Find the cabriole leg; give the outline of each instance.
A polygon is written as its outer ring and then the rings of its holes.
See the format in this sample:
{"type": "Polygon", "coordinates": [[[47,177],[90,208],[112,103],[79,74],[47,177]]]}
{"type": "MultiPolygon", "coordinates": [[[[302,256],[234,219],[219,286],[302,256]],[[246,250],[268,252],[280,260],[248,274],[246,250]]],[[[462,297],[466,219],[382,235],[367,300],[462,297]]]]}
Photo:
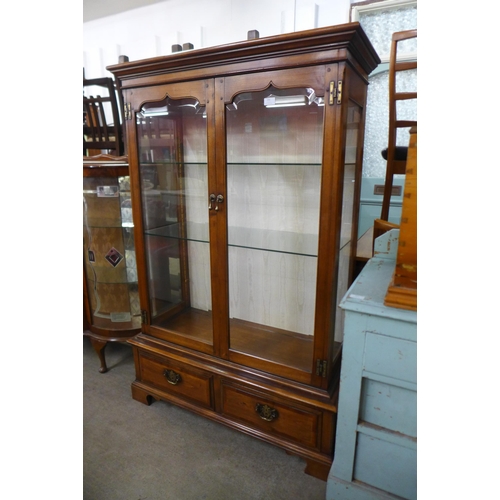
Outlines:
{"type": "Polygon", "coordinates": [[[92,337],[91,338],[91,343],[93,347],[99,358],[101,365],[99,369],[99,373],[103,373],[107,372],[107,368],[105,358],[105,348],[107,344],[107,341],[99,340],[92,337]]]}

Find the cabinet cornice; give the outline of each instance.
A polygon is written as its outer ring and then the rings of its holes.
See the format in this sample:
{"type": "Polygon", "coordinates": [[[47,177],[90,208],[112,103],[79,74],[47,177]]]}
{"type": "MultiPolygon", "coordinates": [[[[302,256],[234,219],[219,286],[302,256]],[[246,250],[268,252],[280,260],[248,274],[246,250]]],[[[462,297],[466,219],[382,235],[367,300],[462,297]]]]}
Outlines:
{"type": "MultiPolygon", "coordinates": [[[[331,59],[338,58],[331,52],[347,49],[361,65],[366,72],[370,73],[381,62],[378,56],[359,23],[358,22],[267,37],[220,46],[203,48],[114,65],[108,66],[108,70],[121,80],[137,78],[145,75],[150,76],[174,72],[206,69],[236,63],[240,66],[245,63],[278,57],[325,52],[332,53],[331,59]]],[[[223,72],[227,74],[227,67],[223,72]]]]}

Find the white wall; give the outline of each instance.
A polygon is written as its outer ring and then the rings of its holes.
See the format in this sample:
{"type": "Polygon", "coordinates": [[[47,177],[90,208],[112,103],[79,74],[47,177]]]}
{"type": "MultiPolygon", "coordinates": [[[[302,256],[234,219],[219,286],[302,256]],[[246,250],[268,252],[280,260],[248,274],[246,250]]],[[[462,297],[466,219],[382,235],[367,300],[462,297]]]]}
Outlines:
{"type": "MultiPolygon", "coordinates": [[[[247,40],[247,31],[257,29],[261,38],[278,34],[350,22],[351,4],[358,3],[355,14],[367,5],[359,7],[359,0],[252,0],[165,0],[161,2],[83,23],[83,64],[87,79],[113,75],[106,70],[106,66],[117,64],[119,55],[127,55],[130,61],[170,54],[172,45],[190,42],[196,49],[247,40]]],[[[368,92],[368,113],[366,121],[363,177],[385,178],[385,162],[380,153],[386,146],[388,117],[387,75],[372,80],[368,92]]],[[[380,56],[387,60],[392,32],[416,27],[416,0],[381,0],[369,8],[381,9],[368,12],[360,20],[380,56]],[[413,4],[413,11],[409,4],[413,4]]]]}
{"type": "Polygon", "coordinates": [[[253,0],[249,2],[245,0],[166,0],[159,3],[131,10],[114,15],[83,23],[83,65],[87,78],[97,78],[103,76],[112,76],[105,68],[110,65],[118,63],[118,55],[127,55],[131,61],[146,58],[170,54],[172,45],[190,42],[197,48],[213,46],[246,40],[248,30],[258,30],[261,38],[278,34],[349,22],[350,0],[253,0]]]}

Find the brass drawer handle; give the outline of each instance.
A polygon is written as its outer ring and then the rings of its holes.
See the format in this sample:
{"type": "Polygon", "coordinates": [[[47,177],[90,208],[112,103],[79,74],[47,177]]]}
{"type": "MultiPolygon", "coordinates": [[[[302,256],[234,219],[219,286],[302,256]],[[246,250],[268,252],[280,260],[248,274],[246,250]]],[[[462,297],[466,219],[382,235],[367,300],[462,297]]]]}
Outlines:
{"type": "Polygon", "coordinates": [[[262,419],[270,422],[276,419],[279,415],[277,410],[267,405],[263,404],[257,403],[255,407],[255,410],[259,416],[262,419]]]}
{"type": "Polygon", "coordinates": [[[172,370],[165,369],[163,374],[166,378],[169,383],[173,385],[177,385],[181,380],[181,375],[172,370]]]}

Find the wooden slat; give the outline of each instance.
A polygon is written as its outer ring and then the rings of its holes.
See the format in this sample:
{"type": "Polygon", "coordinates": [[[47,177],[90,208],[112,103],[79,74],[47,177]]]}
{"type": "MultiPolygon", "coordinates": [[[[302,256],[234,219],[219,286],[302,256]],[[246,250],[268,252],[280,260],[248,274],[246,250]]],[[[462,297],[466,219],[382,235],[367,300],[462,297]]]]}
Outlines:
{"type": "Polygon", "coordinates": [[[96,104],[94,100],[90,100],[90,107],[91,111],[89,119],[90,127],[91,125],[92,139],[93,141],[97,141],[100,136],[99,124],[98,115],[98,110],[96,104]]]}
{"type": "Polygon", "coordinates": [[[417,61],[399,61],[401,62],[396,62],[394,66],[394,70],[397,72],[402,71],[417,69],[417,61]]]}
{"type": "Polygon", "coordinates": [[[411,29],[413,30],[409,30],[397,32],[393,33],[392,38],[392,40],[397,42],[417,37],[417,29],[411,29]]]}
{"type": "Polygon", "coordinates": [[[105,112],[103,104],[107,100],[102,98],[101,96],[97,96],[97,101],[98,105],[97,107],[99,114],[98,127],[100,131],[100,136],[104,138],[104,140],[109,141],[109,135],[105,112]]]}
{"type": "Polygon", "coordinates": [[[405,128],[412,127],[417,125],[417,121],[403,120],[397,120],[395,123],[395,127],[398,128],[405,128]]]}
{"type": "Polygon", "coordinates": [[[403,100],[416,99],[417,97],[417,92],[399,92],[394,95],[394,99],[397,100],[403,100]]]}

